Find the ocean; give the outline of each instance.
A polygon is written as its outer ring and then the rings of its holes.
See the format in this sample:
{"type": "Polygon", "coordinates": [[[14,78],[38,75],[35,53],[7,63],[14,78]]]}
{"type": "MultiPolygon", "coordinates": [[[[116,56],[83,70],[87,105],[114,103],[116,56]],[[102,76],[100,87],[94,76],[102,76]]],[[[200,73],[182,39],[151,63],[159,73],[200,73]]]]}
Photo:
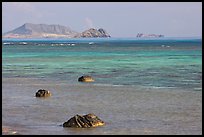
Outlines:
{"type": "Polygon", "coordinates": [[[2,125],[8,126],[15,129],[20,134],[106,134],[202,134],[202,38],[83,38],[79,39],[3,39],[2,44],[2,125]],[[62,128],[62,123],[77,114],[86,114],[88,113],[94,113],[106,123],[105,126],[87,129],[78,129],[62,128]],[[47,89],[51,91],[53,95],[51,97],[44,99],[35,98],[35,92],[41,88],[47,89]],[[78,78],[84,75],[91,75],[95,81],[90,83],[84,83],[78,82],[78,78]]]}

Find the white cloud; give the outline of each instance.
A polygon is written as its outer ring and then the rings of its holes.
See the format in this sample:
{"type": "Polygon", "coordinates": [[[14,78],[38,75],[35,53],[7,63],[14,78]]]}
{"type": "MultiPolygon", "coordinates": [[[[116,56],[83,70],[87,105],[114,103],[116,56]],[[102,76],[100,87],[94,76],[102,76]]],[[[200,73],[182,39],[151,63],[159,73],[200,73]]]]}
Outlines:
{"type": "Polygon", "coordinates": [[[13,10],[21,12],[21,11],[26,12],[31,12],[35,11],[35,9],[33,5],[31,4],[33,3],[23,2],[10,2],[6,4],[9,5],[13,10]]]}
{"type": "Polygon", "coordinates": [[[34,18],[40,18],[42,17],[42,13],[40,13],[36,7],[35,8],[34,2],[4,2],[5,6],[6,8],[7,6],[7,9],[16,13],[27,15],[29,15],[33,17],[34,18]]]}
{"type": "Polygon", "coordinates": [[[95,28],[93,24],[93,22],[90,18],[86,17],[85,19],[86,27],[91,28],[95,28]]]}

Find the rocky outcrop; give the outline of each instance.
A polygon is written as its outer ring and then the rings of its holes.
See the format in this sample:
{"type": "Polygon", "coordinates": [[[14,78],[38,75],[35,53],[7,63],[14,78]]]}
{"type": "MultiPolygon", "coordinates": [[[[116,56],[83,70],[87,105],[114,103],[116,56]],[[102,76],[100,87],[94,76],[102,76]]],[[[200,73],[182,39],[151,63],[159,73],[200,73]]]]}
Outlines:
{"type": "Polygon", "coordinates": [[[91,113],[89,114],[81,116],[83,115],[76,115],[68,120],[68,121],[63,123],[63,127],[81,128],[88,128],[101,126],[105,125],[105,122],[98,118],[95,114],[91,113]]]}
{"type": "Polygon", "coordinates": [[[158,34],[150,34],[138,33],[136,37],[164,37],[164,35],[158,34]]]}
{"type": "Polygon", "coordinates": [[[78,78],[78,81],[81,82],[93,82],[94,80],[91,76],[85,75],[86,76],[82,76],[78,78]]]}
{"type": "Polygon", "coordinates": [[[39,89],[36,93],[36,95],[34,96],[39,97],[48,97],[52,95],[50,91],[43,89],[39,89]]]}
{"type": "Polygon", "coordinates": [[[72,38],[91,37],[110,37],[110,36],[105,30],[101,28],[98,30],[92,28],[81,33],[74,31],[68,27],[67,27],[60,25],[55,25],[39,24],[25,23],[25,24],[13,30],[3,34],[2,37],[3,38],[72,38]]]}
{"type": "Polygon", "coordinates": [[[71,38],[75,36],[75,35],[79,33],[72,30],[68,27],[63,26],[59,25],[55,25],[39,24],[25,23],[25,24],[13,30],[8,32],[3,35],[3,38],[47,38],[51,37],[53,38],[58,37],[62,37],[71,38]]]}
{"type": "Polygon", "coordinates": [[[89,29],[81,33],[76,35],[75,37],[77,38],[78,37],[83,37],[81,38],[88,37],[111,37],[105,30],[101,28],[97,30],[97,29],[92,28],[90,29],[89,29]]]}

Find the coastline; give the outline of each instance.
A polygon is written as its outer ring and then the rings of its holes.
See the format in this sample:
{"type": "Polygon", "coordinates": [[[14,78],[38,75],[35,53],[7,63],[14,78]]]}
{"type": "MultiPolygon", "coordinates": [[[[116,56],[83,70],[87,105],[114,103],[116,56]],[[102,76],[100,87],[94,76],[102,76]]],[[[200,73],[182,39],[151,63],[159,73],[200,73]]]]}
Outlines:
{"type": "Polygon", "coordinates": [[[6,126],[2,126],[2,135],[18,135],[17,130],[16,132],[13,128],[6,126]]]}

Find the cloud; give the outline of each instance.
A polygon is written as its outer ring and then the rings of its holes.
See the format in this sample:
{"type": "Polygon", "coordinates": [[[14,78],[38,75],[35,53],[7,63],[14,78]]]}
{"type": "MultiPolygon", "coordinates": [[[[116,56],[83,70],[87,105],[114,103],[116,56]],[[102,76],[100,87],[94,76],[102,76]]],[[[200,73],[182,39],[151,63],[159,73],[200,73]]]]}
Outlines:
{"type": "Polygon", "coordinates": [[[41,23],[42,19],[44,18],[44,14],[36,4],[38,3],[30,2],[3,2],[2,5],[2,26],[3,32],[6,32],[14,29],[25,23],[41,23]]]}
{"type": "Polygon", "coordinates": [[[95,28],[93,24],[93,22],[90,18],[86,17],[85,19],[86,27],[91,28],[95,28]]]}
{"type": "Polygon", "coordinates": [[[39,13],[38,9],[36,8],[34,3],[32,2],[4,2],[5,6],[5,8],[6,6],[9,11],[10,9],[10,12],[17,13],[19,14],[32,16],[33,18],[38,17],[36,18],[42,17],[42,13],[39,13]]]}
{"type": "Polygon", "coordinates": [[[23,12],[31,12],[35,11],[35,10],[34,6],[30,3],[26,2],[9,2],[11,3],[7,3],[7,5],[11,6],[9,7],[16,11],[23,12]]]}

